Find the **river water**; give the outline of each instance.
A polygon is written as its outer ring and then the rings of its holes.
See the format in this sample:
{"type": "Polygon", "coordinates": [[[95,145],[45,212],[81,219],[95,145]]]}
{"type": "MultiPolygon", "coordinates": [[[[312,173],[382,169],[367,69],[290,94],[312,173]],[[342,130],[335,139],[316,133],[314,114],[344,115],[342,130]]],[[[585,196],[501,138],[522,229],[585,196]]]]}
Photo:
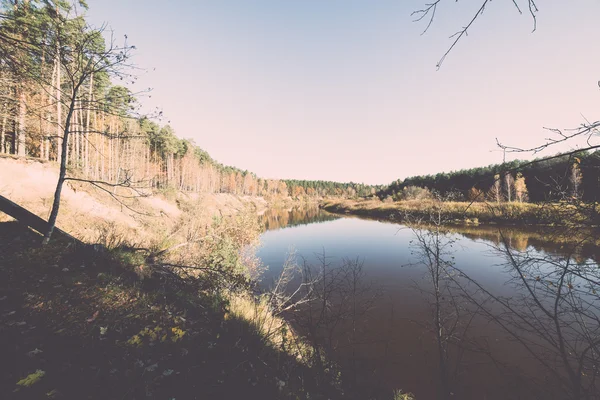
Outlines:
{"type": "MultiPolygon", "coordinates": [[[[269,211],[263,218],[265,227],[258,255],[267,268],[260,283],[265,290],[273,286],[291,253],[299,267],[287,290],[291,292],[303,281],[319,282],[311,297],[311,316],[319,315],[320,319],[289,316],[299,332],[310,336],[340,368],[343,382],[357,398],[391,398],[395,389],[410,392],[418,399],[538,399],[599,398],[600,332],[598,250],[593,236],[576,241],[573,236],[549,228],[528,230],[496,227],[446,227],[433,225],[417,228],[391,223],[330,214],[315,208],[269,211]]],[[[308,313],[305,306],[298,313],[308,313]]]]}

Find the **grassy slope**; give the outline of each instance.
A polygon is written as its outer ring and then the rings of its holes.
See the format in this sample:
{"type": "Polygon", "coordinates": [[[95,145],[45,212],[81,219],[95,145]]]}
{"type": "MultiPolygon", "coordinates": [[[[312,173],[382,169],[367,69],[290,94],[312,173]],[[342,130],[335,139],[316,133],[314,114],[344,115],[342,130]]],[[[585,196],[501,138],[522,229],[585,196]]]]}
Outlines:
{"type": "MultiPolygon", "coordinates": [[[[179,248],[188,262],[219,258],[234,252],[238,243],[258,233],[256,227],[242,219],[241,225],[210,229],[214,215],[251,215],[267,206],[265,200],[224,194],[203,195],[199,199],[178,193],[172,200],[159,196],[134,199],[129,204],[136,212],[122,206],[108,195],[84,185],[70,185],[65,187],[59,220],[60,226],[84,241],[99,243],[118,250],[90,258],[74,251],[68,243],[54,242],[47,248],[41,248],[39,235],[18,225],[0,212],[0,380],[0,398],[96,398],[100,399],[173,398],[307,398],[338,397],[339,391],[332,388],[328,377],[320,376],[274,338],[274,329],[284,321],[273,319],[268,308],[261,306],[248,290],[224,298],[211,276],[182,280],[145,267],[141,274],[140,265],[146,262],[139,252],[134,254],[118,249],[122,245],[161,249],[210,234],[221,236],[226,240],[199,241],[199,245],[179,248]],[[205,242],[215,242],[214,246],[203,247],[205,242]],[[230,243],[224,250],[219,243],[230,243]],[[269,332],[262,324],[269,321],[269,332]]],[[[56,179],[56,166],[31,160],[0,158],[0,193],[45,218],[56,179]]]]}
{"type": "MultiPolygon", "coordinates": [[[[68,182],[63,188],[57,226],[83,241],[96,241],[104,229],[109,228],[127,232],[129,237],[141,241],[154,239],[157,231],[167,231],[177,225],[182,216],[181,203],[197,206],[203,210],[203,218],[209,222],[214,215],[232,215],[250,205],[259,211],[266,209],[268,203],[262,198],[218,193],[197,195],[193,194],[171,193],[173,197],[158,195],[133,198],[120,198],[127,207],[115,200],[107,193],[88,184],[68,182]]],[[[0,155],[0,194],[6,197],[43,218],[47,218],[50,210],[58,174],[57,164],[31,159],[21,159],[0,155]]],[[[120,193],[128,197],[134,195],[131,191],[122,189],[120,193]]],[[[0,221],[6,219],[0,212],[0,221]]]]}
{"type": "Polygon", "coordinates": [[[567,213],[570,222],[576,223],[585,221],[578,221],[568,207],[552,205],[540,205],[528,203],[496,203],[443,202],[428,200],[416,200],[387,203],[376,200],[326,200],[320,205],[324,209],[333,213],[350,214],[399,221],[407,220],[415,221],[422,220],[426,222],[431,216],[440,214],[444,220],[453,223],[491,223],[513,225],[551,225],[560,224],[564,221],[567,213]]]}
{"type": "Polygon", "coordinates": [[[107,256],[99,257],[80,254],[64,243],[57,242],[46,248],[38,247],[40,236],[14,223],[0,223],[0,355],[0,398],[118,398],[202,399],[307,398],[306,392],[312,392],[311,398],[322,398],[316,392],[333,399],[336,393],[316,386],[314,372],[293,357],[270,346],[249,323],[227,312],[227,304],[192,285],[179,285],[161,275],[140,279],[132,267],[107,256]]]}

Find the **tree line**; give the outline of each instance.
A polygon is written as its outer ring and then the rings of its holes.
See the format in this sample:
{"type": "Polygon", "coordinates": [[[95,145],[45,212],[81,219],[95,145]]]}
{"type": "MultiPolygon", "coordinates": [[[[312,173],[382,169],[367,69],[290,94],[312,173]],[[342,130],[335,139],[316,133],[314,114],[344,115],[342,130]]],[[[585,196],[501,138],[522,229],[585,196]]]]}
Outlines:
{"type": "Polygon", "coordinates": [[[552,157],[531,161],[518,160],[481,167],[431,175],[415,176],[395,181],[376,194],[382,199],[393,197],[397,199],[426,197],[431,193],[437,194],[443,198],[455,200],[496,201],[526,201],[537,202],[562,200],[566,198],[574,198],[588,202],[600,201],[600,151],[583,151],[578,153],[558,154],[552,157]]]}
{"type": "Polygon", "coordinates": [[[82,179],[121,186],[129,185],[156,190],[175,190],[200,193],[230,193],[238,195],[311,197],[330,196],[352,197],[374,192],[370,186],[351,183],[263,179],[251,172],[219,163],[190,139],[180,139],[171,126],[157,123],[159,114],[143,115],[139,99],[147,91],[131,92],[136,79],[130,58],[135,47],[128,44],[126,38],[120,46],[104,27],[92,28],[84,18],[88,7],[84,1],[44,0],[3,0],[0,5],[0,153],[28,156],[59,163],[65,158],[65,167],[80,174],[82,179]]]}
{"type": "Polygon", "coordinates": [[[351,182],[347,183],[343,183],[331,181],[313,180],[288,180],[284,181],[290,189],[289,194],[293,197],[312,196],[310,197],[318,196],[323,197],[327,196],[336,197],[346,197],[350,198],[371,196],[376,194],[378,190],[383,189],[383,185],[368,185],[361,183],[357,183],[351,182]]]}

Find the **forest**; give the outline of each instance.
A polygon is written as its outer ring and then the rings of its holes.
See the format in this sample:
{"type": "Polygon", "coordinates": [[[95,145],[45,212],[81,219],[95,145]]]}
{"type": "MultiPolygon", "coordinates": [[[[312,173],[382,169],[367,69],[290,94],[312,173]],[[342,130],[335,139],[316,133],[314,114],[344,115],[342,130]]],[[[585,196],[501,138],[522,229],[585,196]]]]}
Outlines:
{"type": "Polygon", "coordinates": [[[160,123],[165,119],[160,112],[141,113],[143,98],[149,94],[147,89],[133,92],[136,68],[131,60],[135,47],[124,41],[121,46],[104,28],[91,28],[85,19],[86,3],[57,2],[53,4],[39,0],[23,2],[2,2],[0,65],[0,154],[9,154],[60,163],[64,144],[66,166],[81,179],[162,192],[177,191],[196,193],[226,193],[255,196],[289,196],[295,198],[315,198],[332,197],[351,198],[377,196],[381,199],[390,198],[398,199],[419,197],[418,188],[425,189],[447,199],[457,200],[528,201],[532,202],[549,201],[575,196],[585,201],[597,201],[600,175],[600,155],[599,151],[555,156],[534,162],[516,161],[434,175],[416,176],[377,186],[351,182],[347,183],[317,180],[271,179],[262,178],[249,171],[219,163],[191,139],[181,138],[170,125],[160,123]]]}
{"type": "Polygon", "coordinates": [[[219,163],[190,139],[179,138],[171,126],[159,124],[164,118],[160,112],[141,113],[141,102],[148,93],[147,89],[134,92],[130,89],[136,81],[136,68],[130,60],[136,48],[126,42],[118,46],[105,28],[92,28],[85,19],[86,3],[81,1],[74,4],[66,1],[49,2],[34,0],[22,2],[2,1],[0,12],[0,154],[11,154],[60,163],[65,136],[66,165],[81,174],[81,178],[115,185],[162,191],[174,190],[197,193],[230,193],[238,195],[265,196],[321,197],[326,196],[352,197],[373,194],[376,189],[368,185],[336,182],[264,179],[249,171],[219,163]]]}
{"type": "Polygon", "coordinates": [[[382,199],[390,196],[396,199],[411,198],[422,196],[430,196],[432,192],[447,200],[491,201],[495,202],[506,201],[533,202],[554,201],[574,198],[588,202],[598,201],[600,197],[598,190],[600,179],[600,151],[559,154],[554,156],[532,161],[515,161],[433,175],[415,176],[393,182],[376,194],[382,199]],[[418,189],[427,189],[426,193],[418,189]]]}
{"type": "MultiPolygon", "coordinates": [[[[252,125],[249,111],[227,100],[224,116],[208,108],[203,118],[193,114],[219,97],[194,82],[198,75],[214,79],[216,74],[196,68],[179,76],[186,87],[175,91],[180,120],[146,106],[153,89],[142,87],[138,78],[148,65],[136,65],[136,47],[107,25],[92,26],[87,0],[0,0],[0,355],[0,398],[221,399],[381,399],[385,400],[547,398],[597,399],[600,358],[600,144],[589,144],[597,135],[600,122],[586,123],[575,129],[551,130],[555,136],[533,149],[506,148],[514,153],[539,155],[539,149],[556,149],[569,139],[588,139],[586,147],[533,160],[519,160],[432,175],[407,175],[432,171],[436,151],[412,141],[420,133],[400,124],[411,118],[427,131],[426,141],[471,132],[439,129],[423,120],[447,123],[448,108],[436,115],[430,99],[438,98],[465,111],[455,117],[471,125],[477,111],[455,100],[464,92],[477,101],[497,99],[485,85],[476,97],[466,88],[473,75],[460,68],[458,91],[406,63],[422,57],[390,42],[401,67],[384,71],[384,40],[398,23],[395,8],[343,2],[291,2],[297,10],[273,0],[271,6],[204,2],[215,8],[206,27],[204,8],[193,11],[196,2],[154,3],[158,27],[144,13],[151,3],[95,1],[118,16],[139,40],[149,39],[133,29],[136,22],[160,32],[169,43],[182,43],[181,58],[167,57],[164,46],[151,43],[149,51],[158,59],[215,62],[231,87],[215,82],[215,92],[247,93],[226,69],[251,66],[198,51],[200,36],[228,57],[239,51],[257,62],[259,75],[242,81],[253,81],[247,106],[261,95],[268,99],[265,128],[252,125]],[[225,133],[229,119],[248,123],[227,135],[223,150],[233,153],[246,136],[261,148],[243,153],[272,162],[270,177],[214,160],[209,127],[221,122],[225,133]],[[404,178],[382,185],[316,179],[334,170],[347,176],[373,168],[372,182],[382,178],[378,168],[404,178]],[[428,148],[416,164],[388,139],[378,142],[375,133],[411,140],[405,151],[428,148]],[[427,83],[391,96],[396,75],[427,83]],[[178,41],[172,31],[179,27],[207,29],[212,35],[188,34],[178,41]],[[345,98],[365,100],[365,125],[345,98]],[[400,99],[426,113],[419,117],[394,104],[400,99]],[[261,132],[272,129],[281,136],[262,143],[261,132]],[[350,146],[369,142],[358,157],[351,157],[350,146]],[[283,60],[281,73],[269,74],[268,64],[283,60]],[[237,38],[226,22],[232,20],[241,32],[237,38]],[[278,47],[265,47],[268,38],[276,38],[278,47]],[[352,58],[335,53],[346,46],[352,58]],[[327,51],[317,52],[320,41],[327,42],[327,51]],[[390,130],[380,123],[390,113],[390,130]],[[305,157],[318,150],[328,157],[305,157]],[[191,115],[192,124],[178,125],[191,115]],[[304,132],[321,135],[313,141],[304,132]],[[300,142],[286,142],[296,133],[300,142]],[[280,116],[287,126],[273,123],[280,116]]],[[[434,0],[406,13],[412,22],[425,22],[423,34],[433,25],[439,0],[434,0]]],[[[450,37],[451,44],[437,68],[492,0],[479,0],[478,12],[450,37]]],[[[509,6],[527,5],[535,23],[535,0],[514,0],[509,6]]],[[[535,132],[507,116],[519,134],[535,132]]],[[[178,89],[171,71],[166,67],[168,87],[178,89]]],[[[508,109],[510,98],[487,110],[508,109]]],[[[460,158],[465,147],[444,148],[460,158]]],[[[496,115],[480,120],[499,126],[496,115]]]]}

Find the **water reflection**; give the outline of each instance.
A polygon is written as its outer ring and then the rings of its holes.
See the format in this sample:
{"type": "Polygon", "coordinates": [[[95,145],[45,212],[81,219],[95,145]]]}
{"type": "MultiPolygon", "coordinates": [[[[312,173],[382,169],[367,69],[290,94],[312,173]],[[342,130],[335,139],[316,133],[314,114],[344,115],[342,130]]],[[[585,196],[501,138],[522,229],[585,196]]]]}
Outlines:
{"type": "MultiPolygon", "coordinates": [[[[378,293],[361,294],[362,298],[376,299],[369,312],[337,326],[328,340],[337,346],[326,346],[335,362],[341,366],[345,382],[357,398],[391,398],[392,390],[400,388],[414,393],[417,399],[441,398],[482,399],[600,399],[600,388],[597,381],[600,365],[600,286],[600,270],[596,262],[598,247],[593,232],[580,233],[577,237],[558,230],[525,230],[484,227],[452,228],[436,226],[410,228],[392,224],[349,218],[344,218],[325,224],[305,226],[291,230],[264,233],[264,245],[259,254],[275,275],[280,255],[284,258],[288,245],[299,245],[298,251],[316,266],[320,264],[314,254],[326,249],[332,263],[345,257],[361,258],[361,279],[378,293]],[[360,339],[350,333],[360,330],[360,339]]],[[[344,304],[360,304],[358,300],[345,296],[344,304]]],[[[331,308],[335,308],[334,296],[330,296],[331,308]]]]}
{"type": "Polygon", "coordinates": [[[287,209],[283,208],[274,208],[268,209],[259,217],[266,231],[267,230],[275,230],[283,228],[322,222],[332,221],[341,218],[334,214],[328,213],[322,210],[316,205],[311,206],[298,206],[287,209]]]}
{"type": "Polygon", "coordinates": [[[505,279],[504,286],[512,289],[511,296],[500,295],[465,272],[452,261],[452,252],[445,251],[455,240],[445,232],[443,226],[428,230],[414,229],[421,262],[426,266],[431,277],[431,292],[424,290],[433,305],[432,332],[438,345],[440,376],[438,398],[449,398],[452,392],[461,392],[469,383],[458,380],[463,368],[462,358],[450,359],[449,345],[454,347],[454,354],[462,356],[467,352],[488,358],[504,381],[497,385],[510,397],[570,399],[597,398],[600,394],[597,378],[600,359],[600,304],[597,292],[600,274],[596,263],[585,261],[574,262],[574,257],[582,243],[560,247],[560,255],[528,251],[528,246],[516,247],[513,240],[501,229],[497,229],[498,241],[492,246],[492,252],[502,264],[505,279]],[[497,332],[496,342],[471,327],[479,318],[497,332]],[[507,342],[500,346],[498,337],[507,342]],[[455,378],[454,382],[449,380],[450,372],[455,378]]]}
{"type": "Polygon", "coordinates": [[[474,240],[486,240],[496,245],[505,244],[512,249],[523,252],[530,248],[542,252],[573,258],[577,261],[582,263],[589,259],[596,261],[600,259],[600,239],[594,230],[581,228],[574,232],[573,228],[563,227],[539,227],[535,228],[491,226],[457,226],[444,228],[449,231],[474,240]]]}

